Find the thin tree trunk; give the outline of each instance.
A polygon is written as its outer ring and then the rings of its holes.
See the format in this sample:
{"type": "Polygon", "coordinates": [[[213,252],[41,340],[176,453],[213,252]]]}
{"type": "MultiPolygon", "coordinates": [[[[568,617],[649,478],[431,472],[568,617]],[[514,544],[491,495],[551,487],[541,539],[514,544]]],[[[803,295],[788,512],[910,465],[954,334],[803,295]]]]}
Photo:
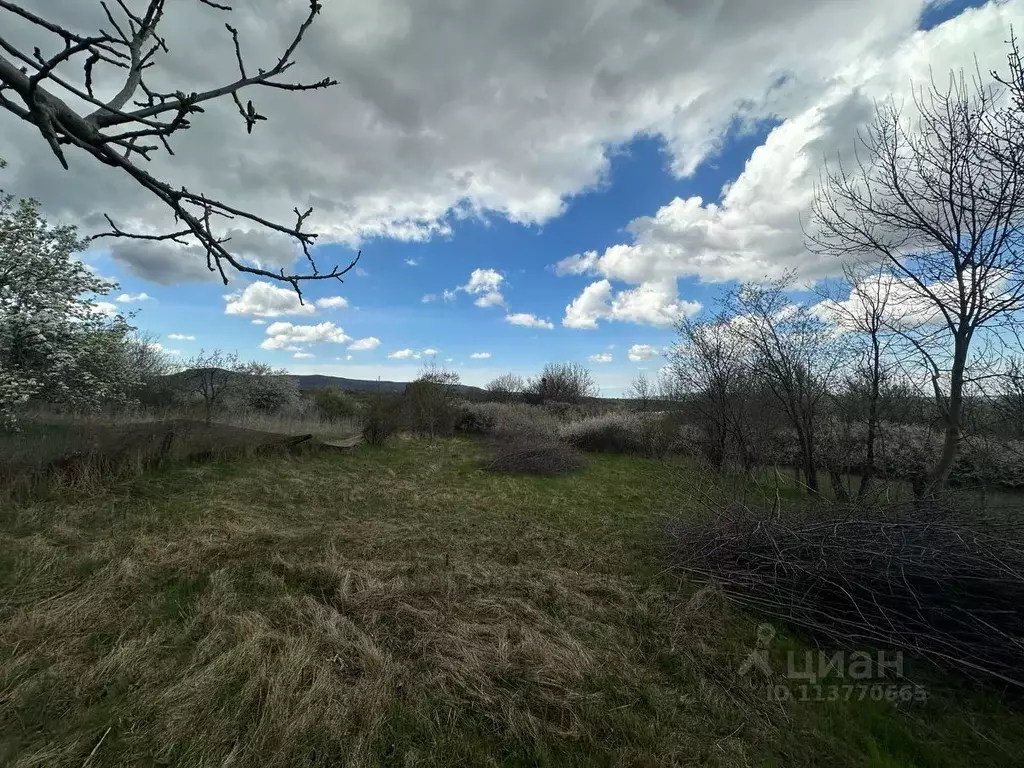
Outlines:
{"type": "Polygon", "coordinates": [[[865,461],[857,494],[858,499],[862,499],[866,496],[873,478],[875,469],[875,453],[874,446],[876,437],[878,417],[878,402],[880,394],[880,349],[877,336],[872,333],[873,354],[872,377],[867,428],[865,461]]]}
{"type": "Polygon", "coordinates": [[[955,341],[954,356],[950,380],[950,393],[947,410],[944,443],[939,459],[929,475],[923,489],[923,496],[932,496],[945,490],[954,463],[959,449],[961,434],[961,423],[963,407],[963,386],[969,340],[962,334],[958,334],[955,341]]]}

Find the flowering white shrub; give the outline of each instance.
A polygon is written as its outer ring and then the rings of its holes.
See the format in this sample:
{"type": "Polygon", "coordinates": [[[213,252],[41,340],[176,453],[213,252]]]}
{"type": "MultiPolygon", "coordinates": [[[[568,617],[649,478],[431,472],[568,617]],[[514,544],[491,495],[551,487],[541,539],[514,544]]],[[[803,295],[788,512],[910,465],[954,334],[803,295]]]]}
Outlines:
{"type": "Polygon", "coordinates": [[[133,388],[129,334],[132,329],[121,316],[108,317],[97,311],[96,299],[118,286],[95,275],[71,255],[83,248],[73,227],[49,225],[40,214],[38,203],[0,193],[0,420],[8,427],[15,425],[17,406],[34,399],[88,409],[123,397],[133,388]]]}

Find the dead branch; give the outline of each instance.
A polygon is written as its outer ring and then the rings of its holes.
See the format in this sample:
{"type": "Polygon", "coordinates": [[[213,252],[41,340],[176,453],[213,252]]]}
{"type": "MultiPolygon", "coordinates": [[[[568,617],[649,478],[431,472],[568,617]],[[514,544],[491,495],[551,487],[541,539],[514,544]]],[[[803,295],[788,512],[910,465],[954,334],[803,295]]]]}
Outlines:
{"type": "MultiPolygon", "coordinates": [[[[243,89],[261,87],[292,91],[321,90],[338,84],[329,77],[310,83],[294,82],[281,78],[294,64],[294,53],[323,7],[318,0],[310,0],[308,13],[281,54],[269,68],[252,69],[245,64],[237,28],[225,22],[234,49],[238,70],[238,78],[205,92],[157,92],[146,83],[146,73],[158,55],[170,53],[166,41],[158,32],[167,0],[147,0],[144,12],[135,12],[125,0],[115,0],[116,8],[104,0],[99,1],[110,27],[85,36],[30,11],[14,0],[0,0],[0,19],[4,11],[52,35],[63,47],[47,58],[38,47],[29,52],[0,35],[0,108],[34,125],[64,168],[70,167],[64,148],[73,145],[107,166],[120,169],[167,206],[182,225],[180,230],[158,235],[124,231],[107,215],[110,230],[92,236],[172,241],[181,245],[197,242],[206,253],[208,267],[227,283],[224,264],[236,271],[288,282],[301,296],[300,283],[307,280],[340,279],[358,263],[359,255],[345,267],[321,273],[310,251],[318,235],[303,229],[312,211],[295,209],[295,224],[278,223],[183,187],[177,188],[146,171],[137,163],[162,148],[172,155],[171,136],[190,127],[193,116],[204,112],[203,103],[230,96],[250,134],[257,123],[267,119],[248,98],[244,105],[239,94],[243,89]],[[220,235],[211,223],[219,219],[240,219],[292,238],[301,248],[310,268],[299,273],[274,272],[243,263],[226,248],[229,238],[220,235]],[[95,96],[95,71],[100,67],[110,67],[124,75],[122,87],[106,101],[95,96]],[[90,112],[78,112],[57,94],[63,91],[90,106],[90,112]],[[69,79],[68,71],[75,62],[81,62],[81,76],[76,82],[69,79]]],[[[229,14],[233,7],[210,0],[196,0],[203,5],[229,14]]]]}

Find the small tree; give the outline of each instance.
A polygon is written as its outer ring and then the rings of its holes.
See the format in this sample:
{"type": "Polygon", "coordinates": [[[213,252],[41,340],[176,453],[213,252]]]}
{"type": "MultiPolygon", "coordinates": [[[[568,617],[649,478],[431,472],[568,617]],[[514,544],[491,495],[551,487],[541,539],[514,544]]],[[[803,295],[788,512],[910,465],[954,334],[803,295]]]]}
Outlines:
{"type": "Polygon", "coordinates": [[[525,387],[525,383],[523,377],[517,374],[511,373],[506,373],[492,380],[486,387],[486,389],[491,399],[501,402],[510,402],[515,400],[523,391],[525,387]]]}
{"type": "Polygon", "coordinates": [[[645,374],[641,372],[634,377],[627,392],[627,396],[632,402],[634,407],[641,412],[646,412],[650,409],[652,401],[655,399],[655,386],[652,382],[645,374]]]}
{"type": "Polygon", "coordinates": [[[206,424],[210,424],[215,409],[223,405],[229,394],[241,386],[244,365],[237,354],[216,349],[210,352],[203,350],[184,364],[186,369],[183,374],[186,391],[198,396],[203,401],[206,424]]]}
{"type": "Polygon", "coordinates": [[[591,371],[581,364],[573,362],[547,363],[539,377],[532,378],[527,385],[525,391],[536,396],[541,402],[552,401],[571,403],[578,403],[590,397],[597,397],[599,390],[591,371]]]}
{"type": "MultiPolygon", "coordinates": [[[[768,388],[794,431],[808,491],[813,495],[819,495],[817,452],[817,432],[823,404],[842,370],[842,352],[832,328],[806,306],[793,303],[788,296],[792,277],[788,277],[762,285],[745,284],[727,295],[725,303],[731,329],[747,348],[752,372],[768,388]]],[[[836,493],[842,493],[842,485],[838,484],[836,493]]]]}
{"type": "Polygon", "coordinates": [[[922,489],[928,495],[945,487],[960,445],[971,351],[981,335],[998,341],[1000,327],[1019,323],[1024,301],[1024,237],[1024,143],[1019,140],[1024,88],[1016,46],[1010,56],[1010,98],[955,74],[945,89],[933,83],[914,99],[918,118],[911,124],[892,100],[879,105],[873,123],[859,140],[857,163],[828,168],[817,191],[807,237],[810,249],[840,258],[878,262],[901,292],[899,320],[891,326],[919,353],[943,420],[945,436],[942,450],[922,489]]]}
{"type": "Polygon", "coordinates": [[[753,440],[753,413],[757,384],[752,373],[747,346],[736,332],[729,318],[721,317],[705,320],[684,318],[677,323],[678,340],[668,354],[670,370],[662,385],[678,401],[682,401],[704,437],[706,457],[720,467],[724,466],[730,455],[735,454],[745,469],[751,469],[755,460],[753,440]]]}
{"type": "Polygon", "coordinates": [[[456,417],[454,405],[457,397],[460,378],[457,372],[444,368],[433,361],[425,365],[416,379],[408,384],[403,396],[410,426],[416,432],[433,437],[444,434],[449,434],[453,431],[456,417]]]}
{"type": "Polygon", "coordinates": [[[824,300],[819,306],[819,313],[844,335],[851,358],[852,368],[845,378],[845,391],[838,400],[839,411],[847,417],[847,424],[862,420],[865,426],[864,459],[857,496],[861,499],[867,494],[876,469],[875,447],[883,414],[883,394],[887,386],[894,382],[898,366],[892,345],[892,334],[889,323],[893,310],[892,282],[884,271],[876,266],[868,269],[847,265],[844,269],[846,296],[823,292],[824,300]]]}
{"type": "Polygon", "coordinates": [[[300,402],[299,386],[296,378],[288,375],[287,371],[261,362],[251,361],[238,366],[240,376],[236,390],[233,395],[243,409],[266,413],[279,413],[297,408],[300,402]]]}

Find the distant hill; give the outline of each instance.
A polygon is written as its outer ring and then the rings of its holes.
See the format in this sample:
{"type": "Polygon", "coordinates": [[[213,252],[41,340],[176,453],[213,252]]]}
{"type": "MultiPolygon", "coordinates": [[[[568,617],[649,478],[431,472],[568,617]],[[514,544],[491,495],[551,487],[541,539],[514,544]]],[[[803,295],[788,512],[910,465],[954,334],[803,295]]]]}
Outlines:
{"type": "MultiPolygon", "coordinates": [[[[300,390],[308,390],[326,388],[335,388],[347,391],[363,391],[397,393],[404,392],[408,382],[385,381],[352,379],[323,375],[297,375],[293,376],[298,382],[300,390]]],[[[457,390],[465,396],[482,395],[486,393],[483,388],[466,385],[458,385],[457,390]]]]}
{"type": "MultiPolygon", "coordinates": [[[[385,381],[352,379],[319,374],[307,375],[288,375],[297,381],[300,390],[305,391],[327,388],[333,388],[355,392],[368,392],[399,393],[404,392],[408,382],[385,381]]],[[[482,388],[459,384],[458,389],[465,396],[481,395],[485,392],[482,388]]],[[[182,380],[188,376],[189,371],[181,371],[165,377],[170,381],[182,380]]]]}

